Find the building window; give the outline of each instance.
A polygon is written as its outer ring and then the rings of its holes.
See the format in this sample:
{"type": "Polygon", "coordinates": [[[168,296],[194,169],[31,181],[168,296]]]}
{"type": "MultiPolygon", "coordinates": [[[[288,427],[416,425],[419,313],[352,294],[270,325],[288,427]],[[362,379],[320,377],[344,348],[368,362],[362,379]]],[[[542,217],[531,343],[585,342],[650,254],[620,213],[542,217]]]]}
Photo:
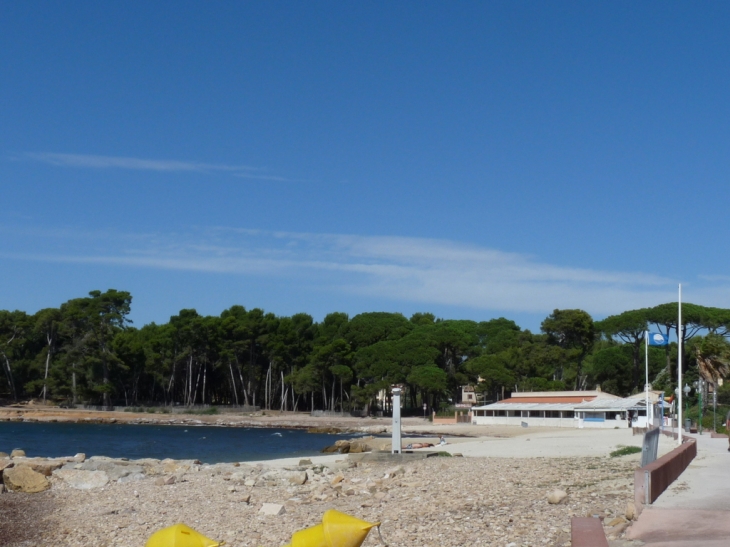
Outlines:
{"type": "Polygon", "coordinates": [[[604,422],[605,420],[605,413],[603,412],[586,412],[585,415],[584,420],[590,422],[604,422]]]}
{"type": "Polygon", "coordinates": [[[537,418],[541,417],[541,411],[536,411],[532,410],[534,411],[529,411],[529,417],[537,417],[537,418]]]}

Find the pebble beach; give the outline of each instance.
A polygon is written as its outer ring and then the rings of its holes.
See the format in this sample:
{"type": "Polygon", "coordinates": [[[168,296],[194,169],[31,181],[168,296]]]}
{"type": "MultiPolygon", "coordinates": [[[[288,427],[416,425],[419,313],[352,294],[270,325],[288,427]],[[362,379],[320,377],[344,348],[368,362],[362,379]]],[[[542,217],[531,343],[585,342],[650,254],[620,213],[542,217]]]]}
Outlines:
{"type": "MultiPolygon", "coordinates": [[[[234,547],[278,547],[289,542],[293,532],[318,523],[326,509],[335,509],[370,522],[380,522],[382,538],[389,546],[563,546],[570,545],[570,517],[592,515],[602,518],[609,540],[621,537],[632,516],[633,472],[638,465],[638,454],[611,459],[609,452],[619,446],[641,444],[641,438],[626,430],[543,430],[517,431],[493,427],[489,432],[472,426],[436,426],[405,424],[404,436],[417,427],[448,438],[449,444],[438,448],[449,455],[397,462],[358,461],[357,455],[331,454],[305,459],[290,458],[263,462],[235,462],[207,465],[197,461],[153,460],[129,461],[79,455],[55,460],[44,468],[40,458],[5,458],[16,467],[32,465],[47,478],[49,488],[38,493],[7,492],[0,496],[0,544],[10,547],[50,546],[141,547],[156,530],[181,522],[211,538],[234,547]]],[[[383,545],[375,530],[367,537],[364,546],[383,545]]],[[[672,449],[670,441],[661,441],[660,454],[672,449]]]]}

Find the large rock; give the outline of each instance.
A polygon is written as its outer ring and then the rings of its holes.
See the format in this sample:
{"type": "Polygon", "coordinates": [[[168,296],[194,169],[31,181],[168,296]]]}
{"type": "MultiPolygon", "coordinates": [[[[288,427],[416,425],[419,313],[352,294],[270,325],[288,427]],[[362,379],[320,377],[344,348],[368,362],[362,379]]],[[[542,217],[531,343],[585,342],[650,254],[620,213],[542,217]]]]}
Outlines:
{"type": "Polygon", "coordinates": [[[62,469],[54,472],[53,476],[62,480],[67,483],[70,487],[81,490],[85,490],[104,487],[109,482],[109,478],[106,472],[102,471],[94,471],[70,469],[62,469]]]}
{"type": "Polygon", "coordinates": [[[360,453],[372,451],[370,447],[367,443],[361,442],[352,442],[349,446],[349,453],[360,453]]]}
{"type": "Polygon", "coordinates": [[[0,459],[0,472],[6,468],[12,467],[14,466],[14,462],[8,458],[4,458],[0,459]]]}
{"type": "Polygon", "coordinates": [[[136,474],[144,473],[144,468],[140,466],[136,465],[115,465],[108,469],[104,469],[108,476],[110,481],[116,481],[120,479],[129,475],[136,474]]]}
{"type": "Polygon", "coordinates": [[[402,466],[396,466],[386,470],[386,478],[391,478],[395,477],[399,475],[404,475],[405,473],[405,468],[402,466]]]}
{"type": "Polygon", "coordinates": [[[42,474],[47,477],[51,476],[54,471],[61,468],[66,463],[62,460],[50,460],[33,458],[35,459],[27,459],[22,461],[21,465],[29,467],[35,471],[42,474]]]}
{"type": "Polygon", "coordinates": [[[155,481],[155,485],[160,486],[170,485],[175,484],[176,480],[175,476],[170,475],[172,476],[162,477],[158,477],[155,481]]]}
{"type": "Polygon", "coordinates": [[[21,449],[13,449],[11,452],[10,457],[12,458],[21,457],[25,457],[26,455],[25,451],[21,449]]]}
{"type": "Polygon", "coordinates": [[[556,489],[550,492],[547,496],[548,502],[551,504],[559,504],[563,502],[568,496],[568,495],[565,491],[556,489]]]}
{"type": "Polygon", "coordinates": [[[636,507],[634,502],[628,502],[627,505],[625,513],[625,518],[629,520],[634,520],[636,517],[636,507]]]}
{"type": "Polygon", "coordinates": [[[290,484],[297,485],[304,485],[307,480],[307,473],[303,471],[301,472],[297,472],[289,474],[287,478],[290,484]]]}
{"type": "Polygon", "coordinates": [[[144,480],[147,476],[143,473],[133,473],[131,474],[120,478],[116,481],[121,484],[129,482],[134,482],[144,480]]]}
{"type": "Polygon", "coordinates": [[[26,466],[20,466],[16,467],[3,469],[3,481],[8,490],[17,492],[34,493],[41,492],[50,488],[50,483],[45,476],[26,466]]]}

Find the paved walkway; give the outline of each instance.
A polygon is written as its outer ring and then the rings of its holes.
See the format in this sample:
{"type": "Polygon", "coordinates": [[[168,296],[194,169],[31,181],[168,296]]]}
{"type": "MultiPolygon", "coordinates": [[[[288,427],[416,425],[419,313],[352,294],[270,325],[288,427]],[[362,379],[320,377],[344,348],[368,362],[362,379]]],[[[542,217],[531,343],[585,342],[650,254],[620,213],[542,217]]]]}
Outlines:
{"type": "Polygon", "coordinates": [[[658,499],[652,506],[645,509],[637,521],[629,530],[627,536],[638,541],[634,544],[650,547],[730,547],[730,453],[728,449],[728,440],[723,438],[712,439],[708,434],[692,435],[697,441],[698,455],[684,472],[658,499]]]}

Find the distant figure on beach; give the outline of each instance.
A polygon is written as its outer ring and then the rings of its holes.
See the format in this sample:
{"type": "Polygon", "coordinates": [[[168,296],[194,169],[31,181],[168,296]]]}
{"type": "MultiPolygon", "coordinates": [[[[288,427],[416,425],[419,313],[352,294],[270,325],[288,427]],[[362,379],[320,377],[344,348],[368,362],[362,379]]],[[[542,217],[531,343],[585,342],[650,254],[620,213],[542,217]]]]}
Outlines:
{"type": "Polygon", "coordinates": [[[730,451],[730,413],[729,411],[726,417],[726,429],[728,433],[729,442],[728,451],[730,451]]]}
{"type": "Polygon", "coordinates": [[[440,440],[439,443],[440,445],[444,445],[448,443],[446,441],[444,437],[445,436],[440,436],[440,440]]]}

